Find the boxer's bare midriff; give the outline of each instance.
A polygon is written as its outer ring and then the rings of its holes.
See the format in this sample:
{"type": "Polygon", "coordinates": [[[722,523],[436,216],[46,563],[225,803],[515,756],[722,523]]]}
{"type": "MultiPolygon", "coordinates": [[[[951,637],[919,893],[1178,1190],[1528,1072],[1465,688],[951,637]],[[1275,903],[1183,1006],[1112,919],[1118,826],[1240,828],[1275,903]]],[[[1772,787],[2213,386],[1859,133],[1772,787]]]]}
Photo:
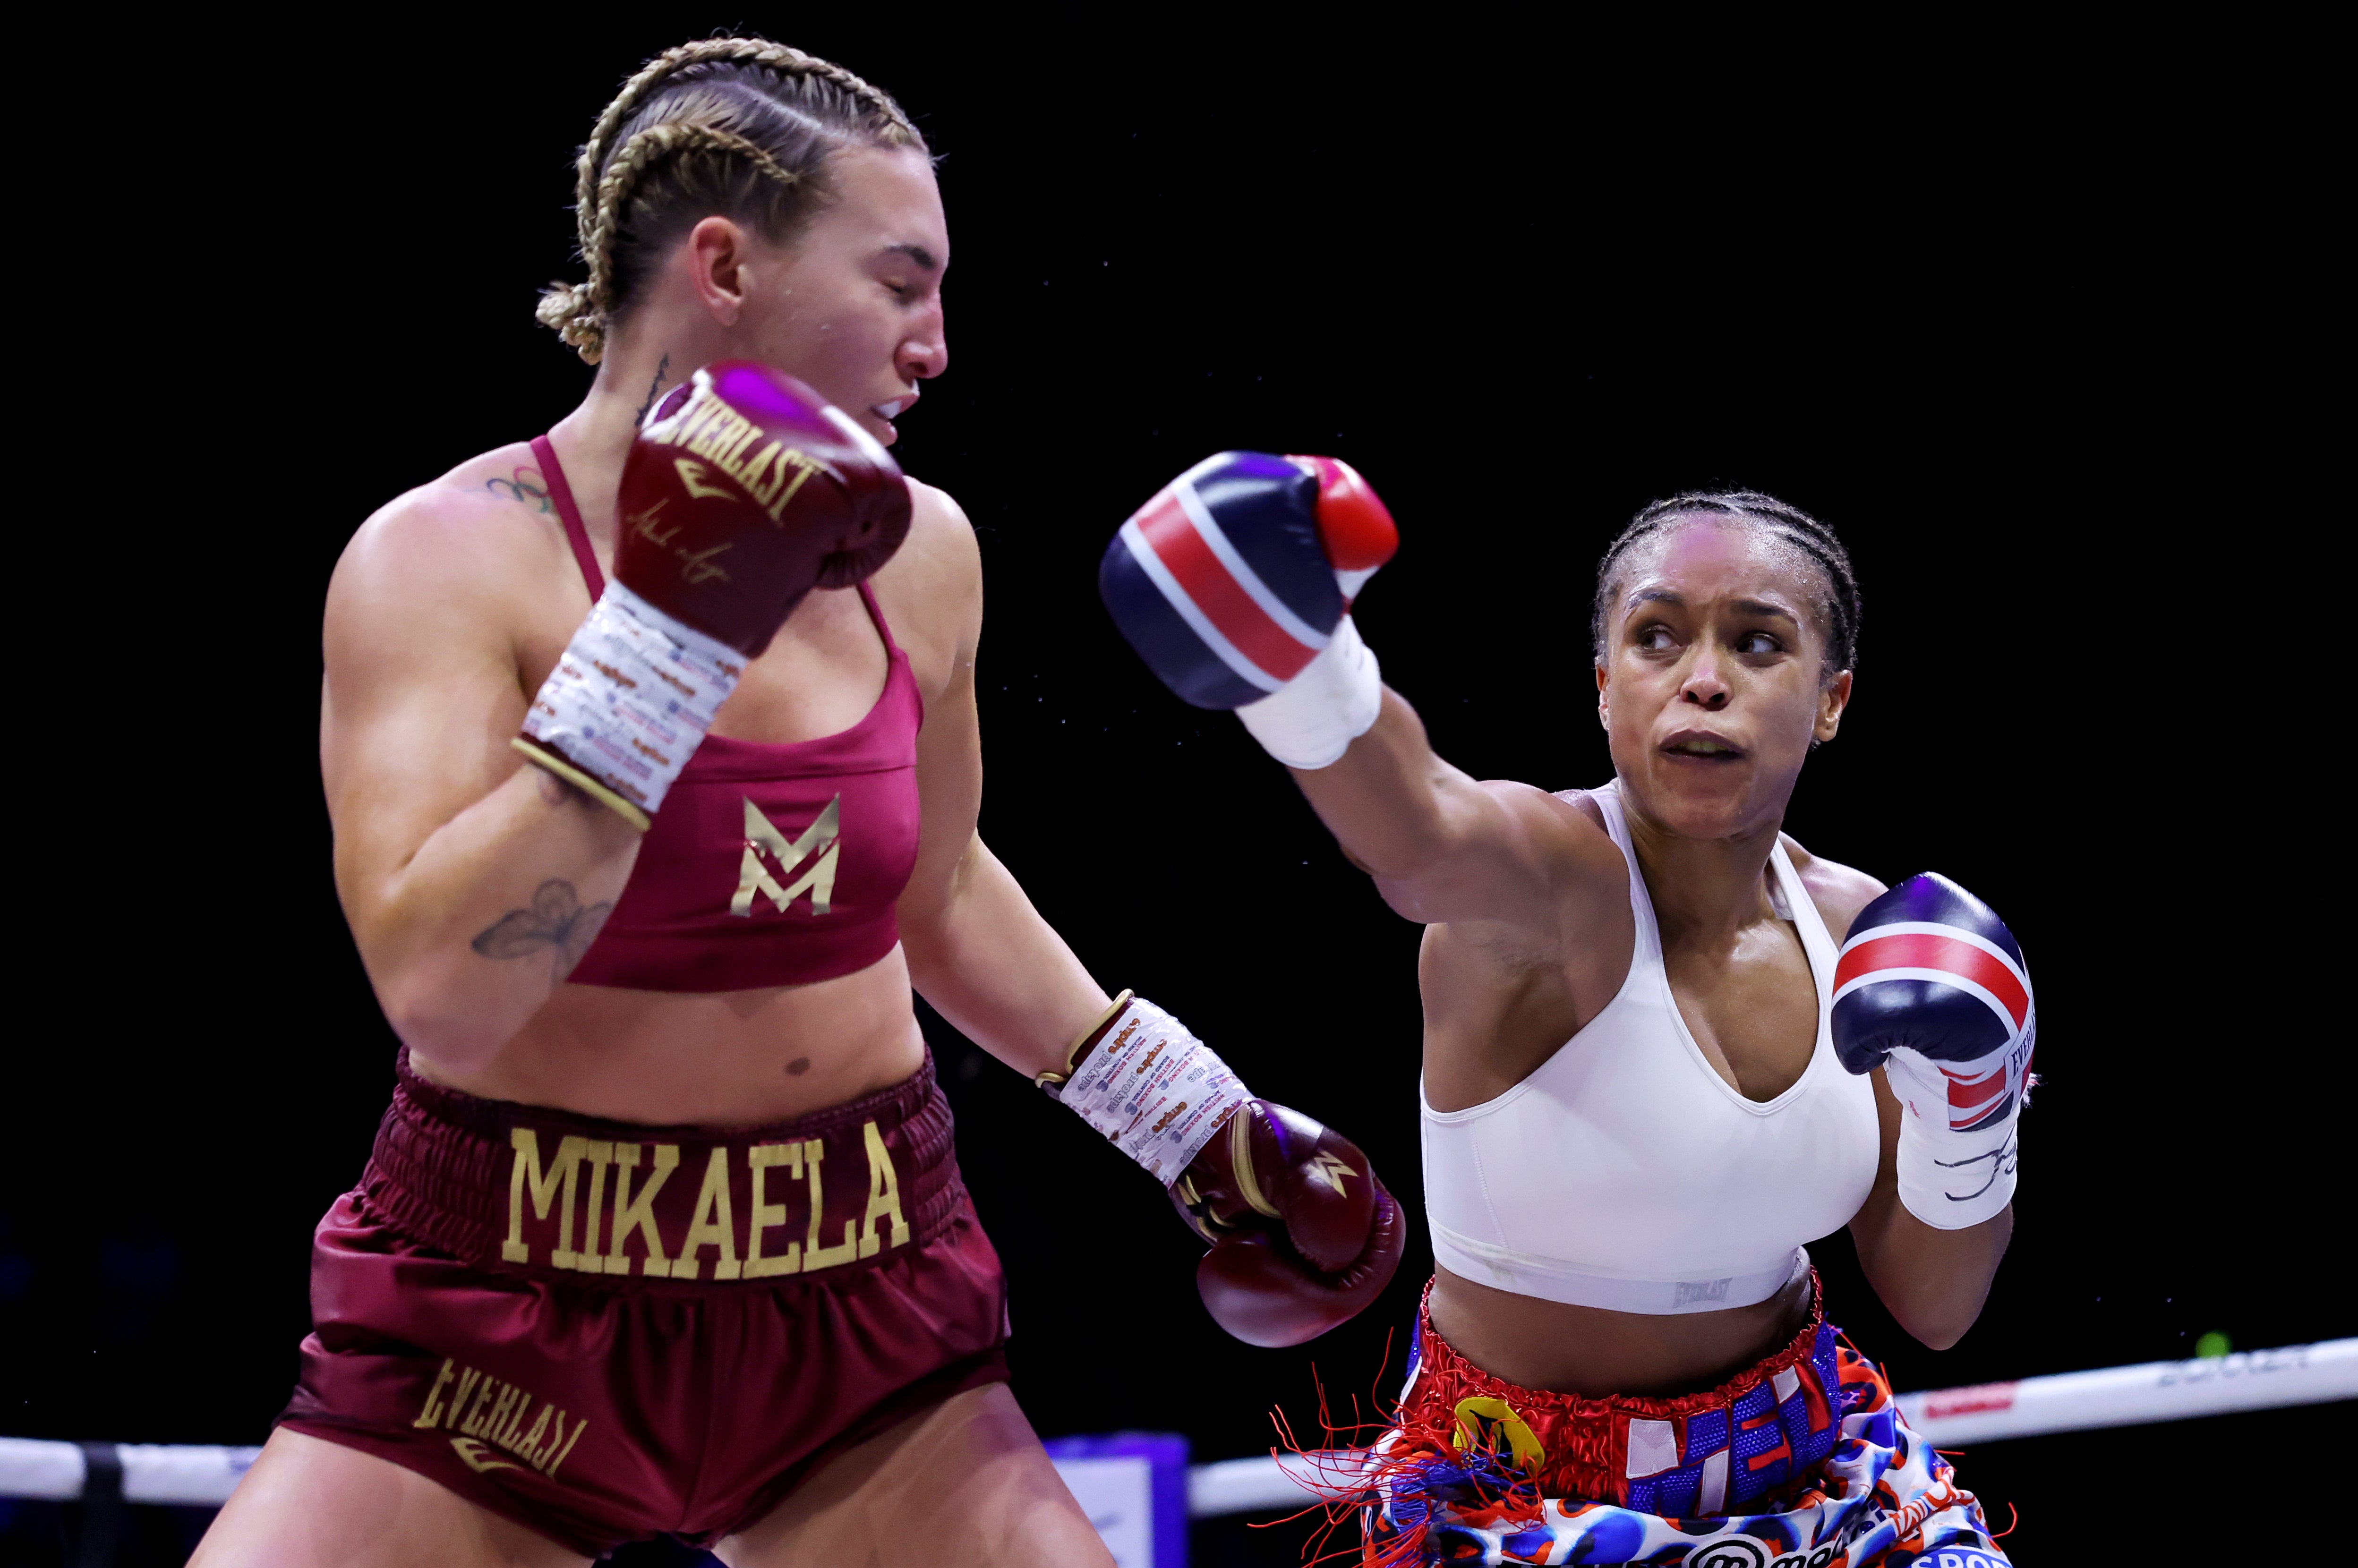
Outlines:
{"type": "Polygon", "coordinates": [[[478,1097],[553,1108],[600,1118],[650,1125],[752,1126],[787,1120],[837,1105],[907,1078],[923,1062],[924,1043],[914,1018],[907,964],[897,946],[881,960],[856,973],[806,984],[712,993],[676,993],[563,984],[519,1035],[491,1063],[472,1072],[449,1072],[413,1049],[412,1067],[427,1079],[478,1097]]]}
{"type": "Polygon", "coordinates": [[[1640,1314],[1568,1304],[1498,1290],[1436,1268],[1430,1305],[1434,1328],[1452,1347],[1482,1370],[1522,1387],[1584,1396],[1669,1396],[1710,1390],[1793,1341],[1809,1316],[1811,1282],[1804,1275],[1765,1302],[1740,1308],[1672,1315],[1640,1314]]]}

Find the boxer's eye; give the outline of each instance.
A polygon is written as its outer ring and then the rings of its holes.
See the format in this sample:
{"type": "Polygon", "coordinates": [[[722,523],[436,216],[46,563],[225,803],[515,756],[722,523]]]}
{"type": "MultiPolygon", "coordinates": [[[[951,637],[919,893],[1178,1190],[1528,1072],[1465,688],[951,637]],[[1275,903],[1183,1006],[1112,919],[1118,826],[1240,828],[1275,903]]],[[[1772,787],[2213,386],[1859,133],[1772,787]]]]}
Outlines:
{"type": "Polygon", "coordinates": [[[1737,640],[1736,650],[1739,654],[1748,655],[1768,655],[1784,651],[1782,643],[1771,634],[1764,632],[1752,632],[1742,634],[1737,640]]]}

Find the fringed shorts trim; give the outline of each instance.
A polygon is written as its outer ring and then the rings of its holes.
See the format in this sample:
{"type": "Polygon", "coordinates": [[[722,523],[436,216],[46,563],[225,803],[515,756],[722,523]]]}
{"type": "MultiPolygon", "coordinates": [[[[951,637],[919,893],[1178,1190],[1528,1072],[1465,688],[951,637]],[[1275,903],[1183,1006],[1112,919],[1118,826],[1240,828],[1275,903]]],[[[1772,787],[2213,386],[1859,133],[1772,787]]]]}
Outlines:
{"type": "Polygon", "coordinates": [[[1633,1563],[1672,1568],[2007,1568],[1974,1497],[1956,1486],[1951,1465],[1907,1425],[1880,1371],[1847,1346],[1823,1317],[1813,1281],[1812,1316],[1791,1343],[1714,1389],[1675,1397],[1587,1399],[1519,1387],[1476,1368],[1441,1337],[1422,1308],[1397,1420],[1368,1453],[1360,1512],[1365,1568],[1440,1564],[1633,1563]]]}

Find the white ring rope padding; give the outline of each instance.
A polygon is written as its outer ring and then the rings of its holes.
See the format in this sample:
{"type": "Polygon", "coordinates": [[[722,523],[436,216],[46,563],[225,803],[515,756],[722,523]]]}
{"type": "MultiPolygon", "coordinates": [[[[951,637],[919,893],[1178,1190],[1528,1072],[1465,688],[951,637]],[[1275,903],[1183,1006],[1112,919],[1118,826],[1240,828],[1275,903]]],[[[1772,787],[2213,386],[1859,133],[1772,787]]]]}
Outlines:
{"type": "MultiPolygon", "coordinates": [[[[258,1446],[116,1444],[122,1466],[124,1501],[135,1504],[222,1505],[260,1454],[258,1446]]],[[[88,1462],[81,1444],[0,1438],[0,1497],[70,1500],[81,1497],[88,1462]]]]}
{"type": "MultiPolygon", "coordinates": [[[[2263,1351],[2091,1370],[1897,1396],[1910,1425],[1933,1444],[1945,1445],[2358,1399],[2358,1337],[2263,1351]]],[[[1346,1449],[1278,1457],[1247,1457],[1189,1467],[1188,1512],[1196,1518],[1303,1508],[1332,1491],[1365,1456],[1346,1449]]],[[[254,1447],[120,1444],[125,1502],[220,1506],[261,1452],[254,1447]]],[[[81,1497],[87,1469],[82,1446],[72,1443],[0,1438],[0,1497],[70,1500],[81,1497]]]]}
{"type": "Polygon", "coordinates": [[[1937,1445],[2154,1422],[2237,1411],[2358,1399],[2358,1337],[2268,1350],[2065,1373],[2015,1381],[1897,1396],[1909,1424],[1937,1445]]]}

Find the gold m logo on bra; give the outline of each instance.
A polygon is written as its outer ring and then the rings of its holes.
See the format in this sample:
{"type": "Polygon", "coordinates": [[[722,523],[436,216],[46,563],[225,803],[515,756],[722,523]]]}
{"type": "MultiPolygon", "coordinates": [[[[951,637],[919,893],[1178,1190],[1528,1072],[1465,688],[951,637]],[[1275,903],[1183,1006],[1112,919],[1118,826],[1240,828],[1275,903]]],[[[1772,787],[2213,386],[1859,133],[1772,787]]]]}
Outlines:
{"type": "Polygon", "coordinates": [[[729,911],[733,915],[751,918],[756,895],[766,896],[781,913],[786,912],[794,899],[807,892],[813,915],[828,914],[838,860],[840,823],[839,792],[803,835],[790,842],[749,797],[744,797],[744,842],[740,881],[729,911]],[[781,875],[789,875],[807,860],[807,868],[789,885],[781,885],[763,862],[763,851],[775,860],[781,875]]]}

